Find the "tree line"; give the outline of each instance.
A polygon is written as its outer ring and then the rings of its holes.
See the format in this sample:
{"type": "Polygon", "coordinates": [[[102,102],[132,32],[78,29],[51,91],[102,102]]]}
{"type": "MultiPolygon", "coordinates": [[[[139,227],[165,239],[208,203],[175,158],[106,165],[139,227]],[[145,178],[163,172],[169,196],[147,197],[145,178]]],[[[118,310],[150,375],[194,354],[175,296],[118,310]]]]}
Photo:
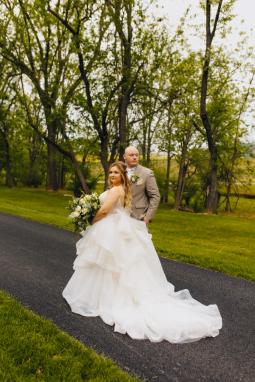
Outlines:
{"type": "Polygon", "coordinates": [[[153,148],[165,153],[166,161],[164,172],[159,181],[163,201],[168,202],[171,174],[171,163],[177,163],[178,173],[173,185],[175,209],[197,203],[211,212],[217,212],[222,186],[224,182],[226,210],[231,210],[231,197],[240,172],[243,168],[241,160],[247,148],[242,139],[248,128],[245,118],[252,104],[254,92],[253,83],[252,51],[244,48],[244,43],[235,49],[235,55],[226,50],[223,43],[214,43],[216,39],[224,41],[233,15],[234,0],[202,0],[201,4],[205,17],[203,26],[197,32],[204,36],[205,45],[201,51],[193,51],[187,42],[185,32],[189,19],[188,11],[182,18],[176,30],[170,35],[163,18],[150,17],[142,0],[83,0],[79,1],[63,0],[0,0],[0,113],[0,171],[6,185],[10,187],[19,184],[34,186],[45,184],[50,191],[64,188],[69,176],[86,193],[90,192],[95,181],[89,171],[91,161],[99,160],[104,173],[105,185],[109,165],[117,158],[122,159],[125,147],[130,144],[137,144],[141,151],[143,163],[150,165],[153,148]],[[241,86],[237,80],[244,72],[247,81],[241,86]]]}

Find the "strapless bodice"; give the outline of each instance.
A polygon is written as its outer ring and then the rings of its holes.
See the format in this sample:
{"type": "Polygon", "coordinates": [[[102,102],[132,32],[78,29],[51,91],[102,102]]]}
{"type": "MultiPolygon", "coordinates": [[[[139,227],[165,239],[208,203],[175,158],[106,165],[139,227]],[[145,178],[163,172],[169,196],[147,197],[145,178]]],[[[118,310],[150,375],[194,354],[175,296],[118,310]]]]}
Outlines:
{"type": "MultiPolygon", "coordinates": [[[[119,199],[116,203],[116,204],[113,209],[112,209],[110,213],[123,212],[123,211],[127,212],[127,211],[122,205],[120,200],[119,199]]],[[[99,195],[100,204],[102,205],[105,201],[108,193],[110,191],[108,190],[105,191],[99,195]]]]}

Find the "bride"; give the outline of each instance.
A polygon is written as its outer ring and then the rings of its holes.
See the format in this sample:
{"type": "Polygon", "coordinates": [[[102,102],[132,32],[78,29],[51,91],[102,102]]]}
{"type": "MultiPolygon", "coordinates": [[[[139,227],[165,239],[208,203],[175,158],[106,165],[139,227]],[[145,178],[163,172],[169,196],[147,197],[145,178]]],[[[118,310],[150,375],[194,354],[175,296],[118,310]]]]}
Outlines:
{"type": "Polygon", "coordinates": [[[166,278],[145,223],[130,217],[131,195],[129,183],[126,172],[126,165],[122,162],[115,162],[110,167],[108,180],[110,188],[100,195],[101,207],[94,218],[93,225],[84,232],[82,237],[77,243],[77,257],[74,263],[74,273],[63,291],[63,296],[70,306],[73,312],[85,316],[100,316],[105,323],[114,326],[114,330],[120,333],[127,334],[134,339],[148,339],[154,342],[166,340],[172,343],[182,343],[196,341],[207,336],[216,337],[223,324],[217,305],[204,305],[192,298],[188,290],[174,291],[174,287],[166,278]]]}

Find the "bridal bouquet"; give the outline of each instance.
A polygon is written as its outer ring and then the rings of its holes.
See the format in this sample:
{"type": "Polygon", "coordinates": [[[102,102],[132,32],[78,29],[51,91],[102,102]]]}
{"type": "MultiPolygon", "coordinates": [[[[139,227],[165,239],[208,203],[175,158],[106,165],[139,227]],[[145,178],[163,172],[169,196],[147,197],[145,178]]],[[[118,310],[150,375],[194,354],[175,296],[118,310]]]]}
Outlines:
{"type": "Polygon", "coordinates": [[[82,195],[78,198],[73,198],[69,205],[69,209],[72,211],[69,216],[72,220],[75,226],[75,231],[81,232],[85,230],[89,226],[91,225],[93,219],[100,207],[100,203],[98,194],[92,193],[91,195],[85,194],[82,195]]]}

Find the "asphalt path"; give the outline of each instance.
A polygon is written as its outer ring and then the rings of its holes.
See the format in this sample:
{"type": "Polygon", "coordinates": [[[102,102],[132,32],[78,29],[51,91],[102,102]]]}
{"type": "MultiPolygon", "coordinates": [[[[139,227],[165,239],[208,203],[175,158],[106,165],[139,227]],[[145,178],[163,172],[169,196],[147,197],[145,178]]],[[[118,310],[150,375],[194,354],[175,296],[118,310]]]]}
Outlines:
{"type": "Polygon", "coordinates": [[[215,303],[219,306],[223,319],[223,328],[217,338],[206,338],[194,343],[176,345],[164,341],[160,343],[151,343],[147,340],[133,340],[126,335],[115,333],[112,327],[105,324],[98,318],[86,318],[72,313],[60,294],[72,273],[72,266],[75,256],[75,246],[78,236],[64,230],[0,213],[0,288],[7,291],[35,312],[51,320],[62,329],[99,353],[109,356],[124,369],[132,372],[148,381],[195,382],[255,382],[255,283],[224,275],[220,273],[169,260],[161,259],[167,278],[176,286],[176,290],[188,288],[193,297],[205,304],[215,303]]]}

